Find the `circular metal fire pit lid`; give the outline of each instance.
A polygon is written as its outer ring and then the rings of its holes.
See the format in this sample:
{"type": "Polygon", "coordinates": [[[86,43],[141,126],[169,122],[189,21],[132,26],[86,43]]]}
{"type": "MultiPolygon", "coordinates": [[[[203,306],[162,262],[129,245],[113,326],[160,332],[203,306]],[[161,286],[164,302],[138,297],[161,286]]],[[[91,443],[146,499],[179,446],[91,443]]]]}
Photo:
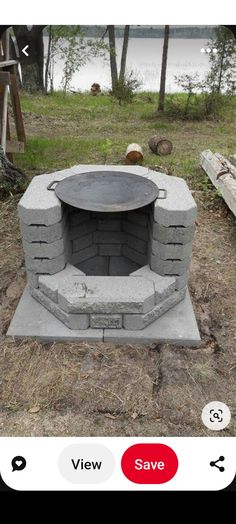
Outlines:
{"type": "MultiPolygon", "coordinates": [[[[118,171],[95,171],[71,176],[57,183],[55,190],[57,197],[62,201],[74,207],[86,210],[105,212],[116,212],[136,209],[144,206],[154,201],[158,196],[159,190],[155,183],[141,176],[130,173],[118,171]]],[[[55,181],[47,189],[51,189],[55,181]]]]}

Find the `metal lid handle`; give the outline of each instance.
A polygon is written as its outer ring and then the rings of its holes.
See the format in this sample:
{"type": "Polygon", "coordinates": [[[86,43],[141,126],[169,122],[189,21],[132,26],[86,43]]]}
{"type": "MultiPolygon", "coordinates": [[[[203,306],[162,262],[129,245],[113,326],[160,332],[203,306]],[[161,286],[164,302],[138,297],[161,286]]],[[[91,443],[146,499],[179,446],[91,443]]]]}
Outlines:
{"type": "Polygon", "coordinates": [[[159,188],[159,192],[157,198],[160,199],[166,199],[167,197],[167,190],[163,188],[159,188]],[[162,196],[160,195],[161,191],[163,193],[162,196]]]}

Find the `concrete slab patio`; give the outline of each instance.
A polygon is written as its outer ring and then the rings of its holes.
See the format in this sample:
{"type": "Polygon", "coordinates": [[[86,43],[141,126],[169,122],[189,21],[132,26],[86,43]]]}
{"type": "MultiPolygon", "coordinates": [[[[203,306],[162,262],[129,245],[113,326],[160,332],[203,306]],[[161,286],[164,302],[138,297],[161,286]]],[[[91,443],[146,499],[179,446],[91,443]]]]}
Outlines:
{"type": "Polygon", "coordinates": [[[28,286],[27,285],[19,302],[6,336],[21,338],[30,338],[48,341],[62,341],[111,342],[123,344],[130,343],[170,343],[178,345],[197,346],[201,341],[190,297],[188,290],[184,299],[170,310],[150,325],[142,330],[136,331],[132,331],[125,329],[97,329],[73,330],[70,329],[57,319],[30,295],[28,286]]]}

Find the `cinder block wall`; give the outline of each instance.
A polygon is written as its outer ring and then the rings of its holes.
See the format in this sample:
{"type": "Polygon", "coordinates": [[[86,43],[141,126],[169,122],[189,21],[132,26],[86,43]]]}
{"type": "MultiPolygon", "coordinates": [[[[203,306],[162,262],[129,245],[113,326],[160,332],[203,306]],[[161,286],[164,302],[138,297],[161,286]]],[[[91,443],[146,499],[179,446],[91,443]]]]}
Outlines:
{"type": "Polygon", "coordinates": [[[76,265],[95,256],[118,257],[125,257],[133,261],[139,266],[148,264],[148,245],[149,241],[153,206],[149,205],[135,211],[111,213],[92,212],[69,208],[69,236],[71,243],[71,257],[69,261],[71,264],[76,265]]]}
{"type": "MultiPolygon", "coordinates": [[[[155,172],[147,168],[123,166],[124,171],[131,172],[146,177],[154,182],[160,188],[166,189],[167,193],[166,199],[156,199],[152,205],[132,211],[119,214],[105,214],[80,211],[63,204],[56,196],[54,191],[48,191],[48,185],[53,181],[62,180],[66,177],[86,171],[113,170],[120,170],[120,166],[74,166],[74,168],[50,174],[41,175],[34,177],[22,198],[18,206],[28,280],[31,286],[36,287],[38,283],[38,275],[43,274],[53,275],[63,270],[68,262],[74,265],[85,262],[83,270],[86,274],[86,261],[94,257],[109,257],[116,260],[128,260],[137,268],[148,264],[152,271],[162,276],[174,275],[178,277],[178,282],[187,282],[187,273],[191,259],[192,245],[195,229],[196,205],[187,184],[183,179],[155,172]]],[[[119,269],[115,274],[119,275],[119,269]]],[[[131,269],[128,274],[135,270],[131,269]]]]}

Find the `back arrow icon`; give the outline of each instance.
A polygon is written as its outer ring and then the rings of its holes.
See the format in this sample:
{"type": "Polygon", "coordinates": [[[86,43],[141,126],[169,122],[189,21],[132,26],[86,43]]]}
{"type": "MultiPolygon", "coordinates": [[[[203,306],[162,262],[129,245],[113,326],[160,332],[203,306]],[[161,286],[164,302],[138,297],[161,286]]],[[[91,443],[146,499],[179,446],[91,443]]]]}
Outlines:
{"type": "Polygon", "coordinates": [[[29,45],[26,45],[22,50],[22,51],[25,55],[26,56],[28,57],[29,56],[29,52],[28,54],[27,50],[29,47],[29,45]]]}

